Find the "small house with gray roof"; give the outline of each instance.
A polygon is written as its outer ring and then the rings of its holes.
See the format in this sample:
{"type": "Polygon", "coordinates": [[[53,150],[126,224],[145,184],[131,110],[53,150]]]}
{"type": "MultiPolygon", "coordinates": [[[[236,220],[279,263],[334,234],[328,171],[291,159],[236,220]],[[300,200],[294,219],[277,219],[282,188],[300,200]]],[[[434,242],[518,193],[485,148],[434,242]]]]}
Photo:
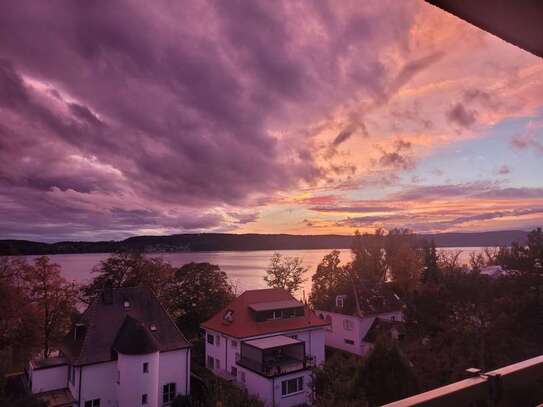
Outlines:
{"type": "Polygon", "coordinates": [[[326,346],[342,350],[362,356],[366,355],[373,347],[377,336],[385,335],[395,338],[401,338],[401,326],[404,320],[404,304],[388,282],[370,286],[353,286],[352,291],[335,296],[335,302],[325,309],[319,309],[315,311],[318,316],[329,324],[326,330],[325,341],[326,346]]]}
{"type": "Polygon", "coordinates": [[[170,405],[177,395],[188,395],[190,391],[190,345],[153,293],[145,287],[106,289],[96,298],[73,326],[60,347],[59,357],[30,361],[26,371],[28,386],[31,392],[49,403],[51,407],[69,406],[88,407],[132,407],[136,406],[155,407],[170,405]]]}

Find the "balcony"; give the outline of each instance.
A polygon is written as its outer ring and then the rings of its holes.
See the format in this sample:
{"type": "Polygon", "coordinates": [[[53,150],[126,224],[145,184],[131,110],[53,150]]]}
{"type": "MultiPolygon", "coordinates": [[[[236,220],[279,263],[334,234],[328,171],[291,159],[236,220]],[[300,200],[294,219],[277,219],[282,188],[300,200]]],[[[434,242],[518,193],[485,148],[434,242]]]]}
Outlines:
{"type": "Polygon", "coordinates": [[[273,377],[296,371],[310,368],[314,366],[313,358],[305,356],[305,342],[294,339],[283,335],[270,337],[252,340],[241,343],[241,352],[236,359],[237,364],[266,377],[273,377]]]}

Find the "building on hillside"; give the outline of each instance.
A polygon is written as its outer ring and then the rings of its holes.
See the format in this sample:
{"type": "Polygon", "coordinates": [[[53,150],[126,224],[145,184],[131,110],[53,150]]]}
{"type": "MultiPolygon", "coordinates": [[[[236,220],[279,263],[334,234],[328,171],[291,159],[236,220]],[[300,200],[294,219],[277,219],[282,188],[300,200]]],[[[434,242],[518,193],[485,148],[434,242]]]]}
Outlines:
{"type": "Polygon", "coordinates": [[[325,358],[325,329],[328,323],[318,318],[309,308],[283,289],[263,289],[246,291],[201,326],[205,333],[205,354],[207,367],[217,375],[246,388],[249,393],[259,396],[267,405],[280,407],[304,405],[311,403],[311,368],[323,363],[325,358]]]}
{"type": "Polygon", "coordinates": [[[509,271],[511,270],[506,269],[499,265],[494,265],[496,266],[487,266],[480,269],[480,274],[482,275],[486,275],[490,277],[495,278],[506,275],[511,272],[509,271]]]}
{"type": "Polygon", "coordinates": [[[402,336],[402,324],[404,320],[403,310],[404,306],[398,295],[394,293],[389,284],[385,283],[370,289],[357,288],[351,293],[336,296],[334,305],[328,309],[319,309],[315,311],[319,317],[330,324],[326,331],[326,346],[342,350],[362,356],[368,353],[373,347],[374,343],[378,336],[387,335],[400,340],[402,336]]]}
{"type": "Polygon", "coordinates": [[[60,349],[60,357],[30,361],[25,371],[29,390],[40,398],[49,402],[50,407],[62,406],[95,407],[132,407],[136,406],[155,407],[167,405],[178,395],[187,395],[190,391],[190,345],[151,291],[143,287],[133,288],[105,289],[90,305],[65,338],[60,349]]]}

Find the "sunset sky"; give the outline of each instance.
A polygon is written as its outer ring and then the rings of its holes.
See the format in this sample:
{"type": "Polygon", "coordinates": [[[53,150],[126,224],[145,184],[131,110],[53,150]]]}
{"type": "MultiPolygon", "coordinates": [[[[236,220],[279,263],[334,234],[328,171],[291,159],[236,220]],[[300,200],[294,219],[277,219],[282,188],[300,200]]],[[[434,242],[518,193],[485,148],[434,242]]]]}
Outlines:
{"type": "Polygon", "coordinates": [[[406,1],[284,1],[230,1],[0,2],[0,237],[46,241],[116,239],[133,235],[198,232],[341,234],[400,226],[423,232],[529,229],[543,224],[543,60],[420,0],[406,1]]]}

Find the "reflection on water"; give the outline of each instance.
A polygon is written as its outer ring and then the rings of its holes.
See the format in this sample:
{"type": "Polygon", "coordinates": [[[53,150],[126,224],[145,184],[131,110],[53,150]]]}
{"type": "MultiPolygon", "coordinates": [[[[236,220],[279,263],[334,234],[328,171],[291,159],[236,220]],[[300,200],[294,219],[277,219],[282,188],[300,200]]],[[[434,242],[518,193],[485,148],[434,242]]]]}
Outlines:
{"type": "MultiPolygon", "coordinates": [[[[174,266],[179,266],[191,262],[207,262],[219,265],[227,274],[240,293],[248,289],[262,288],[266,287],[263,277],[271,256],[275,251],[244,251],[238,252],[231,251],[227,252],[189,252],[150,254],[152,256],[160,256],[174,266]]],[[[108,252],[98,254],[80,254],[50,255],[51,260],[62,267],[62,273],[66,279],[80,283],[88,282],[92,277],[92,270],[95,265],[109,256],[108,252]]],[[[286,256],[294,256],[301,257],[305,266],[309,268],[304,285],[305,292],[309,293],[311,285],[311,277],[322,258],[332,250],[318,249],[316,250],[284,250],[278,252],[286,256]]],[[[460,264],[468,263],[470,253],[482,251],[477,247],[467,247],[465,248],[448,248],[442,250],[461,250],[460,264]]],[[[341,262],[347,262],[351,260],[351,252],[345,249],[340,251],[341,262]]],[[[31,259],[36,256],[29,256],[26,258],[31,259]]]]}

